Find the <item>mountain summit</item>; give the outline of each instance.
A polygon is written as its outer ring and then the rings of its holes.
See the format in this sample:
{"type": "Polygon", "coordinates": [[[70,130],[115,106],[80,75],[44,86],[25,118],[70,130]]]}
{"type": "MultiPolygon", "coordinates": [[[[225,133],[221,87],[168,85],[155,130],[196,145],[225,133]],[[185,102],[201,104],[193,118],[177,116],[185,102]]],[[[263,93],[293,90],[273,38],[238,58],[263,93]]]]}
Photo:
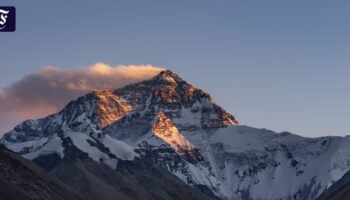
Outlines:
{"type": "Polygon", "coordinates": [[[241,199],[245,200],[276,199],[298,199],[307,200],[315,199],[327,188],[342,177],[350,168],[350,139],[339,137],[306,138],[288,133],[281,133],[239,125],[235,118],[216,103],[210,95],[181,79],[176,73],[166,70],[151,79],[113,90],[101,90],[92,92],[71,102],[60,112],[38,120],[28,120],[17,126],[0,140],[2,144],[26,158],[32,160],[72,185],[77,186],[74,181],[65,179],[65,174],[72,171],[68,161],[84,158],[90,160],[83,171],[89,170],[92,165],[100,165],[118,172],[126,170],[125,166],[133,166],[133,169],[142,171],[145,162],[153,165],[172,174],[189,186],[213,199],[241,199]]]}

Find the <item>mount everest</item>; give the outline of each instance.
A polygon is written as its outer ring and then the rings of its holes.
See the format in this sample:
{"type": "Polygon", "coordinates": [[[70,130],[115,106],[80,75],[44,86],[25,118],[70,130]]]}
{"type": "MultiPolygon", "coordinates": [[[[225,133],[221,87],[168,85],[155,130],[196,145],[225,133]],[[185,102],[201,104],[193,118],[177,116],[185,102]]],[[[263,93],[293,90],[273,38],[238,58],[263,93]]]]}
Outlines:
{"type": "Polygon", "coordinates": [[[32,161],[45,169],[51,174],[82,194],[100,199],[112,199],[118,196],[122,199],[186,199],[186,195],[192,195],[190,199],[265,200],[277,200],[281,199],[310,200],[315,199],[336,182],[350,169],[350,137],[334,137],[306,138],[286,132],[278,133],[268,130],[239,125],[235,117],[228,113],[207,93],[186,82],[173,72],[166,70],[151,79],[113,90],[94,91],[71,102],[60,112],[38,120],[27,120],[4,135],[0,142],[9,149],[32,161]],[[145,180],[153,183],[159,190],[147,192],[150,188],[145,180]],[[161,177],[149,176],[153,173],[162,175],[161,177]]]}

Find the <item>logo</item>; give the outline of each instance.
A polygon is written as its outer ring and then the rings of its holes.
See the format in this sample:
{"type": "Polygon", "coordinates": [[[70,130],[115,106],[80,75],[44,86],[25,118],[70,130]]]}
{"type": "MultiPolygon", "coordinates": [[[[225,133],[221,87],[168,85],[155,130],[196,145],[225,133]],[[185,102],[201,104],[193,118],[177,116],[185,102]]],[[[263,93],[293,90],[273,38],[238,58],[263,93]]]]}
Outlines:
{"type": "Polygon", "coordinates": [[[16,28],[16,12],[15,7],[6,7],[0,6],[0,32],[14,32],[16,28]]]}

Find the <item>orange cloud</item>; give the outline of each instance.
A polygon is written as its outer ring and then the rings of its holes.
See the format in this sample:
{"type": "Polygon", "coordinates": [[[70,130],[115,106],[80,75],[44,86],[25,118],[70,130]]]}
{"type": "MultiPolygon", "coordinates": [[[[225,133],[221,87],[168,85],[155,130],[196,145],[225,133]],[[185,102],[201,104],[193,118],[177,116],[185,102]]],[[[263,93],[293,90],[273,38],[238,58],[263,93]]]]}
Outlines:
{"type": "Polygon", "coordinates": [[[10,130],[17,124],[26,119],[36,119],[56,112],[63,108],[68,102],[84,94],[93,90],[116,88],[151,78],[164,69],[149,65],[124,65],[112,66],[102,63],[97,63],[88,67],[81,67],[76,69],[70,70],[50,66],[43,68],[40,72],[29,75],[7,88],[0,90],[0,134],[10,130]]]}

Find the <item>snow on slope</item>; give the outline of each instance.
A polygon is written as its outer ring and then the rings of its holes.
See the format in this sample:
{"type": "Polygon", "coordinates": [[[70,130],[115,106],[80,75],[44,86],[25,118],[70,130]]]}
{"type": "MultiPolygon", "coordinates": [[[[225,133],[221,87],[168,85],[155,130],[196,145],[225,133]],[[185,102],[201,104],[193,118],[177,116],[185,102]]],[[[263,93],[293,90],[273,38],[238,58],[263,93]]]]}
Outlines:
{"type": "Polygon", "coordinates": [[[88,154],[89,157],[93,160],[97,162],[101,162],[109,166],[114,169],[117,167],[118,159],[114,157],[111,157],[107,154],[103,152],[94,145],[91,145],[91,143],[94,143],[94,139],[87,135],[83,133],[77,132],[66,132],[65,136],[70,138],[75,146],[82,151],[88,154]]]}
{"type": "Polygon", "coordinates": [[[161,111],[157,113],[157,120],[153,126],[152,131],[154,135],[160,138],[174,149],[179,152],[184,151],[191,151],[194,147],[184,136],[180,134],[178,130],[174,125],[172,121],[164,114],[165,113],[161,111]]]}
{"type": "Polygon", "coordinates": [[[132,160],[136,157],[138,157],[138,155],[134,152],[133,147],[132,147],[125,143],[119,140],[117,140],[113,138],[108,135],[105,135],[101,141],[108,149],[109,147],[110,152],[115,155],[119,158],[123,160],[132,160]]]}
{"type": "Polygon", "coordinates": [[[42,147],[45,143],[47,143],[49,139],[46,137],[42,138],[40,138],[36,140],[31,140],[23,142],[15,143],[7,143],[7,148],[15,152],[23,152],[21,153],[28,151],[35,151],[42,147]]]}
{"type": "Polygon", "coordinates": [[[247,194],[253,199],[274,199],[279,198],[312,199],[316,198],[324,190],[346,173],[350,168],[350,157],[348,153],[341,152],[350,152],[349,146],[350,142],[349,138],[331,137],[319,138],[313,139],[301,137],[287,133],[278,134],[270,131],[241,126],[240,126],[219,129],[210,139],[211,144],[214,157],[214,162],[211,163],[216,171],[217,176],[222,184],[222,190],[226,197],[242,198],[242,195],[247,194]]]}
{"type": "Polygon", "coordinates": [[[33,151],[27,154],[24,154],[23,157],[27,159],[32,160],[37,157],[41,155],[47,155],[55,153],[59,155],[62,159],[64,157],[64,153],[63,151],[64,149],[62,145],[62,141],[59,137],[55,136],[52,136],[47,142],[35,151],[33,151]]]}

